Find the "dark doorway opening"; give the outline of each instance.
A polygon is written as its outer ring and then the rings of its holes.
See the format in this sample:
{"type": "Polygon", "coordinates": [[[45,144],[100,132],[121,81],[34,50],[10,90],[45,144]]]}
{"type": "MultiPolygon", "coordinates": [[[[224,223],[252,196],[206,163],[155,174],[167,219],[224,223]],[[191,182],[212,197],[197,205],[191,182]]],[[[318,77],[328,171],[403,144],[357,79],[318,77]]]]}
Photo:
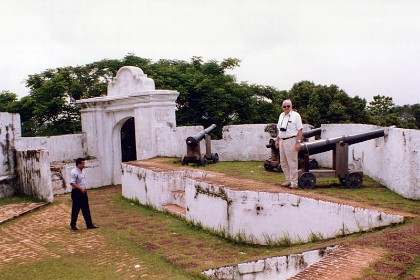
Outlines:
{"type": "Polygon", "coordinates": [[[121,144],[122,158],[122,162],[132,161],[137,159],[136,154],[136,148],[135,131],[134,118],[129,118],[123,125],[121,129],[121,144]]]}

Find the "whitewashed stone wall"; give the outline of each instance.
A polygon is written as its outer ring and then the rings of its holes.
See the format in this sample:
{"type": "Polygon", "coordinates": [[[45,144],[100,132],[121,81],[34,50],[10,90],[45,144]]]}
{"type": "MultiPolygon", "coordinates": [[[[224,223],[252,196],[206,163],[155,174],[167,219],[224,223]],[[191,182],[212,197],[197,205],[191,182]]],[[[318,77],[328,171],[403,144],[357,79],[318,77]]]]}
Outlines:
{"type": "Polygon", "coordinates": [[[232,125],[223,127],[222,136],[222,140],[212,140],[212,153],[218,153],[220,161],[240,161],[259,160],[263,161],[270,157],[270,149],[266,148],[266,146],[269,142],[270,134],[264,131],[266,124],[256,124],[252,125],[232,125]]]}
{"type": "Polygon", "coordinates": [[[20,151],[29,150],[48,150],[49,154],[49,161],[52,162],[58,161],[59,162],[66,160],[75,159],[79,157],[83,158],[87,157],[83,142],[85,141],[82,134],[74,134],[70,135],[51,136],[45,137],[23,137],[16,139],[16,150],[20,151]]]}
{"type": "MultiPolygon", "coordinates": [[[[349,146],[349,167],[353,169],[358,169],[363,171],[367,175],[376,180],[383,185],[406,198],[420,200],[420,130],[393,128],[385,128],[371,125],[353,124],[328,124],[321,126],[322,130],[321,138],[325,139],[337,137],[345,135],[352,135],[374,130],[381,129],[385,129],[385,137],[375,139],[359,143],[349,146]]],[[[311,156],[318,161],[321,166],[328,167],[332,167],[332,152],[326,152],[324,153],[311,156]]]]}
{"type": "Polygon", "coordinates": [[[309,241],[314,235],[323,238],[331,238],[340,235],[363,231],[396,223],[400,223],[404,220],[402,216],[389,214],[370,209],[362,208],[309,198],[287,193],[271,193],[255,191],[237,191],[198,180],[196,179],[211,176],[201,171],[154,171],[136,166],[122,163],[122,196],[146,205],[151,205],[157,209],[162,210],[166,204],[174,204],[174,194],[180,191],[185,191],[184,205],[179,206],[186,208],[186,219],[234,239],[239,239],[256,244],[273,244],[282,240],[288,240],[293,243],[309,241]]]}
{"type": "Polygon", "coordinates": [[[14,175],[15,171],[14,151],[15,145],[15,140],[21,136],[20,114],[13,114],[0,112],[0,176],[10,176],[14,175]]]}
{"type": "Polygon", "coordinates": [[[24,151],[20,151],[16,153],[17,159],[17,166],[16,170],[18,179],[17,193],[19,193],[34,197],[51,202],[54,201],[51,183],[50,164],[48,157],[48,151],[42,150],[26,150],[24,151]]]}
{"type": "Polygon", "coordinates": [[[281,256],[263,259],[261,260],[238,264],[233,266],[229,266],[207,270],[201,273],[211,279],[226,279],[245,280],[249,279],[256,280],[285,280],[294,276],[307,267],[319,261],[319,260],[338,248],[340,246],[334,246],[316,250],[307,251],[300,254],[293,254],[286,256],[281,256]]]}
{"type": "Polygon", "coordinates": [[[20,116],[17,114],[12,114],[0,112],[0,198],[10,196],[14,194],[17,183],[15,168],[16,168],[16,164],[14,152],[15,148],[15,139],[20,137],[21,129],[20,120],[20,116]]]}

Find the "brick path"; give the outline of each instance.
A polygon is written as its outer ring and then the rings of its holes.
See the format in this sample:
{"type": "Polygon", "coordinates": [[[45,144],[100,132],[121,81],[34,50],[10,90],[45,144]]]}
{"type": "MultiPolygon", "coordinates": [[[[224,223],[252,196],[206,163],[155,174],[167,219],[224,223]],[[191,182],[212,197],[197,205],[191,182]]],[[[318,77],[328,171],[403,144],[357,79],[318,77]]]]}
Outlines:
{"type": "Polygon", "coordinates": [[[337,279],[342,280],[350,280],[360,275],[364,269],[368,267],[371,263],[379,260],[383,256],[386,251],[384,249],[376,248],[351,248],[344,246],[332,252],[318,262],[305,269],[290,279],[291,280],[306,280],[310,279],[325,280],[337,279]]]}
{"type": "MultiPolygon", "coordinates": [[[[68,255],[83,254],[89,254],[94,255],[96,259],[94,263],[99,267],[105,264],[113,264],[115,267],[115,276],[118,275],[117,279],[127,279],[144,274],[143,262],[136,256],[131,256],[126,252],[122,251],[117,248],[107,245],[102,237],[97,230],[81,230],[78,232],[72,232],[68,226],[71,209],[70,205],[62,204],[51,205],[28,215],[23,216],[18,222],[14,222],[6,227],[0,226],[0,271],[12,263],[15,265],[24,265],[45,257],[60,258],[68,255]],[[49,244],[54,244],[54,250],[48,250],[49,244]],[[134,267],[140,263],[140,269],[134,267]]],[[[25,205],[12,204],[0,207],[0,220],[9,219],[21,213],[28,212],[40,206],[40,204],[31,204],[25,205]]],[[[79,218],[78,224],[83,227],[82,223],[79,218]]]]}
{"type": "Polygon", "coordinates": [[[33,211],[39,208],[48,204],[47,202],[31,203],[27,202],[29,203],[9,204],[0,207],[0,224],[9,220],[11,220],[25,214],[33,211]]]}

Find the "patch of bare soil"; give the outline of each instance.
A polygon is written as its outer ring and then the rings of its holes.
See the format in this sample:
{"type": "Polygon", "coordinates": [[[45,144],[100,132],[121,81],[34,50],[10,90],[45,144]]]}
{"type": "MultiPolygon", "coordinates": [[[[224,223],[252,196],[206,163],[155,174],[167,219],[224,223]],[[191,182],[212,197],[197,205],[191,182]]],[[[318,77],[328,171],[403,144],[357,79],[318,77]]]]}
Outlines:
{"type": "Polygon", "coordinates": [[[364,279],[362,280],[388,280],[388,278],[386,278],[378,276],[367,276],[362,278],[364,279]]]}
{"type": "Polygon", "coordinates": [[[405,273],[405,269],[397,266],[380,262],[379,262],[374,267],[376,271],[383,273],[391,274],[399,277],[403,275],[405,273]]]}
{"type": "Polygon", "coordinates": [[[403,264],[410,264],[414,263],[414,258],[412,256],[404,254],[392,254],[387,257],[388,260],[391,261],[403,264]]]}
{"type": "Polygon", "coordinates": [[[420,254],[420,242],[414,240],[410,240],[408,241],[391,241],[385,242],[383,246],[388,249],[394,251],[398,251],[413,254],[420,254]]]}
{"type": "Polygon", "coordinates": [[[382,242],[383,240],[383,235],[379,234],[370,234],[372,235],[363,236],[356,241],[355,244],[358,245],[362,246],[378,244],[382,242]]]}

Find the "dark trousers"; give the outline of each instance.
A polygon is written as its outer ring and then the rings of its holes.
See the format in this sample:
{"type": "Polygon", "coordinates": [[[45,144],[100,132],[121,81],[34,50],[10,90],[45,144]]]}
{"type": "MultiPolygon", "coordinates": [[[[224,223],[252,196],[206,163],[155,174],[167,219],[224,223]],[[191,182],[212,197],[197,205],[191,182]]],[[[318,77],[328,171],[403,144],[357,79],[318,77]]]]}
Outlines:
{"type": "Polygon", "coordinates": [[[80,190],[76,189],[72,189],[71,195],[72,201],[72,210],[70,226],[74,227],[76,224],[80,210],[82,211],[82,214],[88,227],[92,225],[92,221],[89,206],[88,197],[87,192],[83,193],[80,190]]]}

